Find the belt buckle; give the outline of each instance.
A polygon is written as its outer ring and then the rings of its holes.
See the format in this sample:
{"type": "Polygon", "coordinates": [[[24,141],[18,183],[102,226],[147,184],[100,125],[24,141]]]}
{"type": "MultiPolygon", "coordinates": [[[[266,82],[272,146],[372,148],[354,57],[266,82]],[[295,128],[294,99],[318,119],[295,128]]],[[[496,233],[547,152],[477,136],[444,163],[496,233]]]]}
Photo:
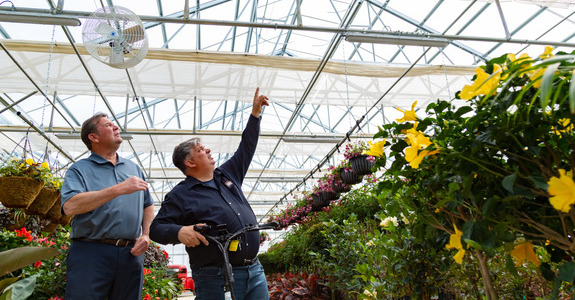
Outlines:
{"type": "Polygon", "coordinates": [[[118,247],[120,242],[123,240],[119,239],[117,240],[116,241],[115,246],[118,247]]]}

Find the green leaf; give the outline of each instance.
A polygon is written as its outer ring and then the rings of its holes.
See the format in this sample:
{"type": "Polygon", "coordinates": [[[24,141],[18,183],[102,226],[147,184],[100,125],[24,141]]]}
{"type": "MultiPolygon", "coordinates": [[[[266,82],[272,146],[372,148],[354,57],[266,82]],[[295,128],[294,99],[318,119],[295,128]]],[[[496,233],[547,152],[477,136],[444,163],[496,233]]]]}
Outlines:
{"type": "Polygon", "coordinates": [[[471,247],[472,248],[476,249],[481,250],[483,249],[481,245],[478,243],[470,239],[464,239],[465,243],[471,247]]]}
{"type": "Polygon", "coordinates": [[[540,97],[541,107],[544,109],[549,104],[549,100],[551,96],[553,89],[553,81],[555,73],[560,65],[558,62],[549,66],[545,71],[542,77],[540,91],[541,89],[540,97]]]}
{"type": "Polygon", "coordinates": [[[518,273],[514,263],[513,260],[509,254],[507,254],[506,257],[505,262],[505,266],[507,270],[515,276],[518,276],[518,273]]]}
{"type": "Polygon", "coordinates": [[[12,295],[12,299],[24,300],[28,298],[33,292],[36,285],[36,280],[39,275],[37,274],[32,276],[19,280],[7,288],[7,289],[11,290],[12,295]]]}
{"type": "Polygon", "coordinates": [[[513,193],[514,189],[514,185],[516,181],[518,174],[518,173],[516,170],[514,173],[510,175],[505,177],[502,182],[503,187],[508,191],[511,193],[513,193]]]}
{"type": "Polygon", "coordinates": [[[568,262],[559,266],[558,278],[561,280],[572,284],[575,280],[575,262],[568,262]]]}
{"type": "Polygon", "coordinates": [[[541,263],[541,266],[540,264],[539,269],[542,275],[546,280],[551,281],[555,280],[556,278],[556,277],[555,273],[551,270],[551,265],[550,267],[549,263],[541,263]]]}
{"type": "Polygon", "coordinates": [[[20,247],[0,252],[0,276],[2,276],[39,261],[59,255],[60,253],[57,249],[53,248],[37,247],[20,247]]]}
{"type": "Polygon", "coordinates": [[[2,293],[1,295],[0,293],[0,300],[12,300],[12,290],[10,289],[11,290],[7,290],[7,291],[2,293]]]}
{"type": "Polygon", "coordinates": [[[6,278],[2,280],[0,280],[0,293],[2,293],[5,289],[6,288],[15,282],[20,278],[18,277],[12,277],[10,278],[6,278]]]}

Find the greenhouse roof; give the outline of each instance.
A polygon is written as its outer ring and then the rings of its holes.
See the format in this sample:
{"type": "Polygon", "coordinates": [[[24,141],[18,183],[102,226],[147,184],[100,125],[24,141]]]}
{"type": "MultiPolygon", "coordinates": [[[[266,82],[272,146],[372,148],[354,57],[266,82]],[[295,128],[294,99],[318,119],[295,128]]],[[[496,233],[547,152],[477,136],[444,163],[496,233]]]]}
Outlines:
{"type": "Polygon", "coordinates": [[[544,52],[545,46],[554,46],[556,51],[572,52],[575,46],[575,1],[473,1],[455,0],[417,1],[413,0],[301,1],[202,0],[191,1],[142,0],[72,1],[0,1],[0,146],[3,158],[26,155],[49,162],[62,176],[71,163],[87,156],[88,152],[78,136],[81,123],[96,112],[105,112],[119,125],[125,138],[119,154],[140,164],[150,182],[154,200],[159,205],[165,193],[184,177],[171,161],[172,150],[176,144],[193,136],[201,137],[219,165],[234,153],[249,114],[256,86],[272,101],[263,114],[261,138],[243,189],[259,218],[263,218],[292,202],[297,192],[312,188],[320,174],[343,159],[342,153],[347,141],[371,139],[381,125],[391,122],[403,115],[398,109],[409,109],[415,100],[420,114],[429,103],[441,99],[450,100],[466,84],[470,83],[476,69],[484,60],[510,53],[527,53],[534,58],[544,52]],[[104,7],[125,7],[141,20],[147,36],[148,51],[144,59],[131,68],[118,69],[95,59],[86,48],[82,34],[93,19],[95,11],[104,7]],[[64,19],[70,24],[57,26],[64,19]]]}

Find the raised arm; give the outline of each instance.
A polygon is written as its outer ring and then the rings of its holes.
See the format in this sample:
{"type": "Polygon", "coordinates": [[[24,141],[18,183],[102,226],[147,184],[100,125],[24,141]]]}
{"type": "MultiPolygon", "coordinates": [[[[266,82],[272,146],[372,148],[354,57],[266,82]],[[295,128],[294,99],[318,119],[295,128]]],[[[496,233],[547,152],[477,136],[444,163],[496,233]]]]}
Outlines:
{"type": "Polygon", "coordinates": [[[253,102],[252,112],[251,114],[255,117],[259,119],[263,110],[263,106],[267,106],[269,105],[268,100],[269,100],[267,96],[263,95],[259,95],[259,87],[257,87],[254,97],[253,102]]]}

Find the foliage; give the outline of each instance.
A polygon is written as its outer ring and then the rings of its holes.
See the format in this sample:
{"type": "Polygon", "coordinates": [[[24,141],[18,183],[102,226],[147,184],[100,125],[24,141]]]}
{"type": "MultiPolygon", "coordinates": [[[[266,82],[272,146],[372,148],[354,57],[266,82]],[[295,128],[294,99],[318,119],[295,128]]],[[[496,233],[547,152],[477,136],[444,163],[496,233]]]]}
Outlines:
{"type": "Polygon", "coordinates": [[[304,272],[296,274],[288,272],[289,273],[267,275],[268,285],[271,300],[294,299],[307,299],[311,300],[328,299],[330,298],[330,291],[324,280],[320,278],[315,274],[308,274],[304,272]]]}
{"type": "MultiPolygon", "coordinates": [[[[0,232],[0,251],[27,246],[43,246],[57,249],[59,254],[54,257],[24,268],[17,274],[12,275],[28,278],[34,277],[33,290],[30,299],[57,299],[65,296],[66,262],[67,251],[70,243],[69,234],[69,227],[62,227],[46,237],[23,228],[14,231],[10,231],[3,228],[0,232]]],[[[161,299],[173,299],[183,291],[183,284],[174,272],[168,268],[169,258],[165,250],[156,244],[152,242],[145,255],[144,259],[147,270],[144,285],[144,297],[146,293],[155,300],[157,296],[161,299]]]]}
{"type": "MultiPolygon", "coordinates": [[[[574,243],[569,237],[575,225],[575,211],[570,214],[561,210],[575,202],[575,196],[565,196],[566,191],[573,191],[572,176],[568,171],[575,167],[573,130],[572,123],[575,110],[575,93],[570,92],[575,86],[571,79],[574,68],[573,56],[561,54],[552,58],[549,49],[540,57],[532,59],[525,55],[517,59],[512,55],[505,55],[490,61],[476,70],[475,82],[456,94],[459,98],[469,100],[458,107],[444,100],[428,105],[425,118],[411,118],[384,125],[373,138],[387,138],[390,152],[387,158],[375,163],[380,167],[385,165],[386,159],[392,162],[384,173],[394,179],[381,188],[394,190],[407,189],[401,201],[417,210],[418,215],[429,224],[452,234],[452,239],[460,229],[462,245],[455,239],[447,245],[458,249],[457,260],[461,261],[466,251],[473,254],[480,264],[488,299],[496,297],[488,270],[488,259],[496,254],[499,248],[509,252],[518,246],[518,240],[524,236],[535,245],[549,244],[563,253],[562,258],[570,256],[574,243]],[[560,194],[557,207],[550,203],[552,196],[550,186],[554,178],[564,184],[555,188],[560,194]]],[[[558,278],[551,272],[546,272],[551,280],[558,278]]],[[[559,282],[572,277],[562,276],[559,282]]],[[[532,258],[534,264],[540,263],[532,258]]]]}
{"type": "Polygon", "coordinates": [[[151,241],[150,245],[144,255],[144,267],[149,267],[149,268],[158,266],[162,267],[166,267],[169,263],[169,256],[167,252],[160,246],[156,242],[151,241]]]}
{"type": "Polygon", "coordinates": [[[179,294],[183,291],[183,285],[180,279],[171,272],[168,268],[157,267],[155,268],[148,268],[144,269],[144,279],[142,295],[144,299],[176,299],[179,294]]]}
{"type": "Polygon", "coordinates": [[[271,237],[270,237],[269,233],[265,232],[266,231],[261,231],[260,234],[260,246],[264,244],[267,241],[271,241],[271,237]]]}

